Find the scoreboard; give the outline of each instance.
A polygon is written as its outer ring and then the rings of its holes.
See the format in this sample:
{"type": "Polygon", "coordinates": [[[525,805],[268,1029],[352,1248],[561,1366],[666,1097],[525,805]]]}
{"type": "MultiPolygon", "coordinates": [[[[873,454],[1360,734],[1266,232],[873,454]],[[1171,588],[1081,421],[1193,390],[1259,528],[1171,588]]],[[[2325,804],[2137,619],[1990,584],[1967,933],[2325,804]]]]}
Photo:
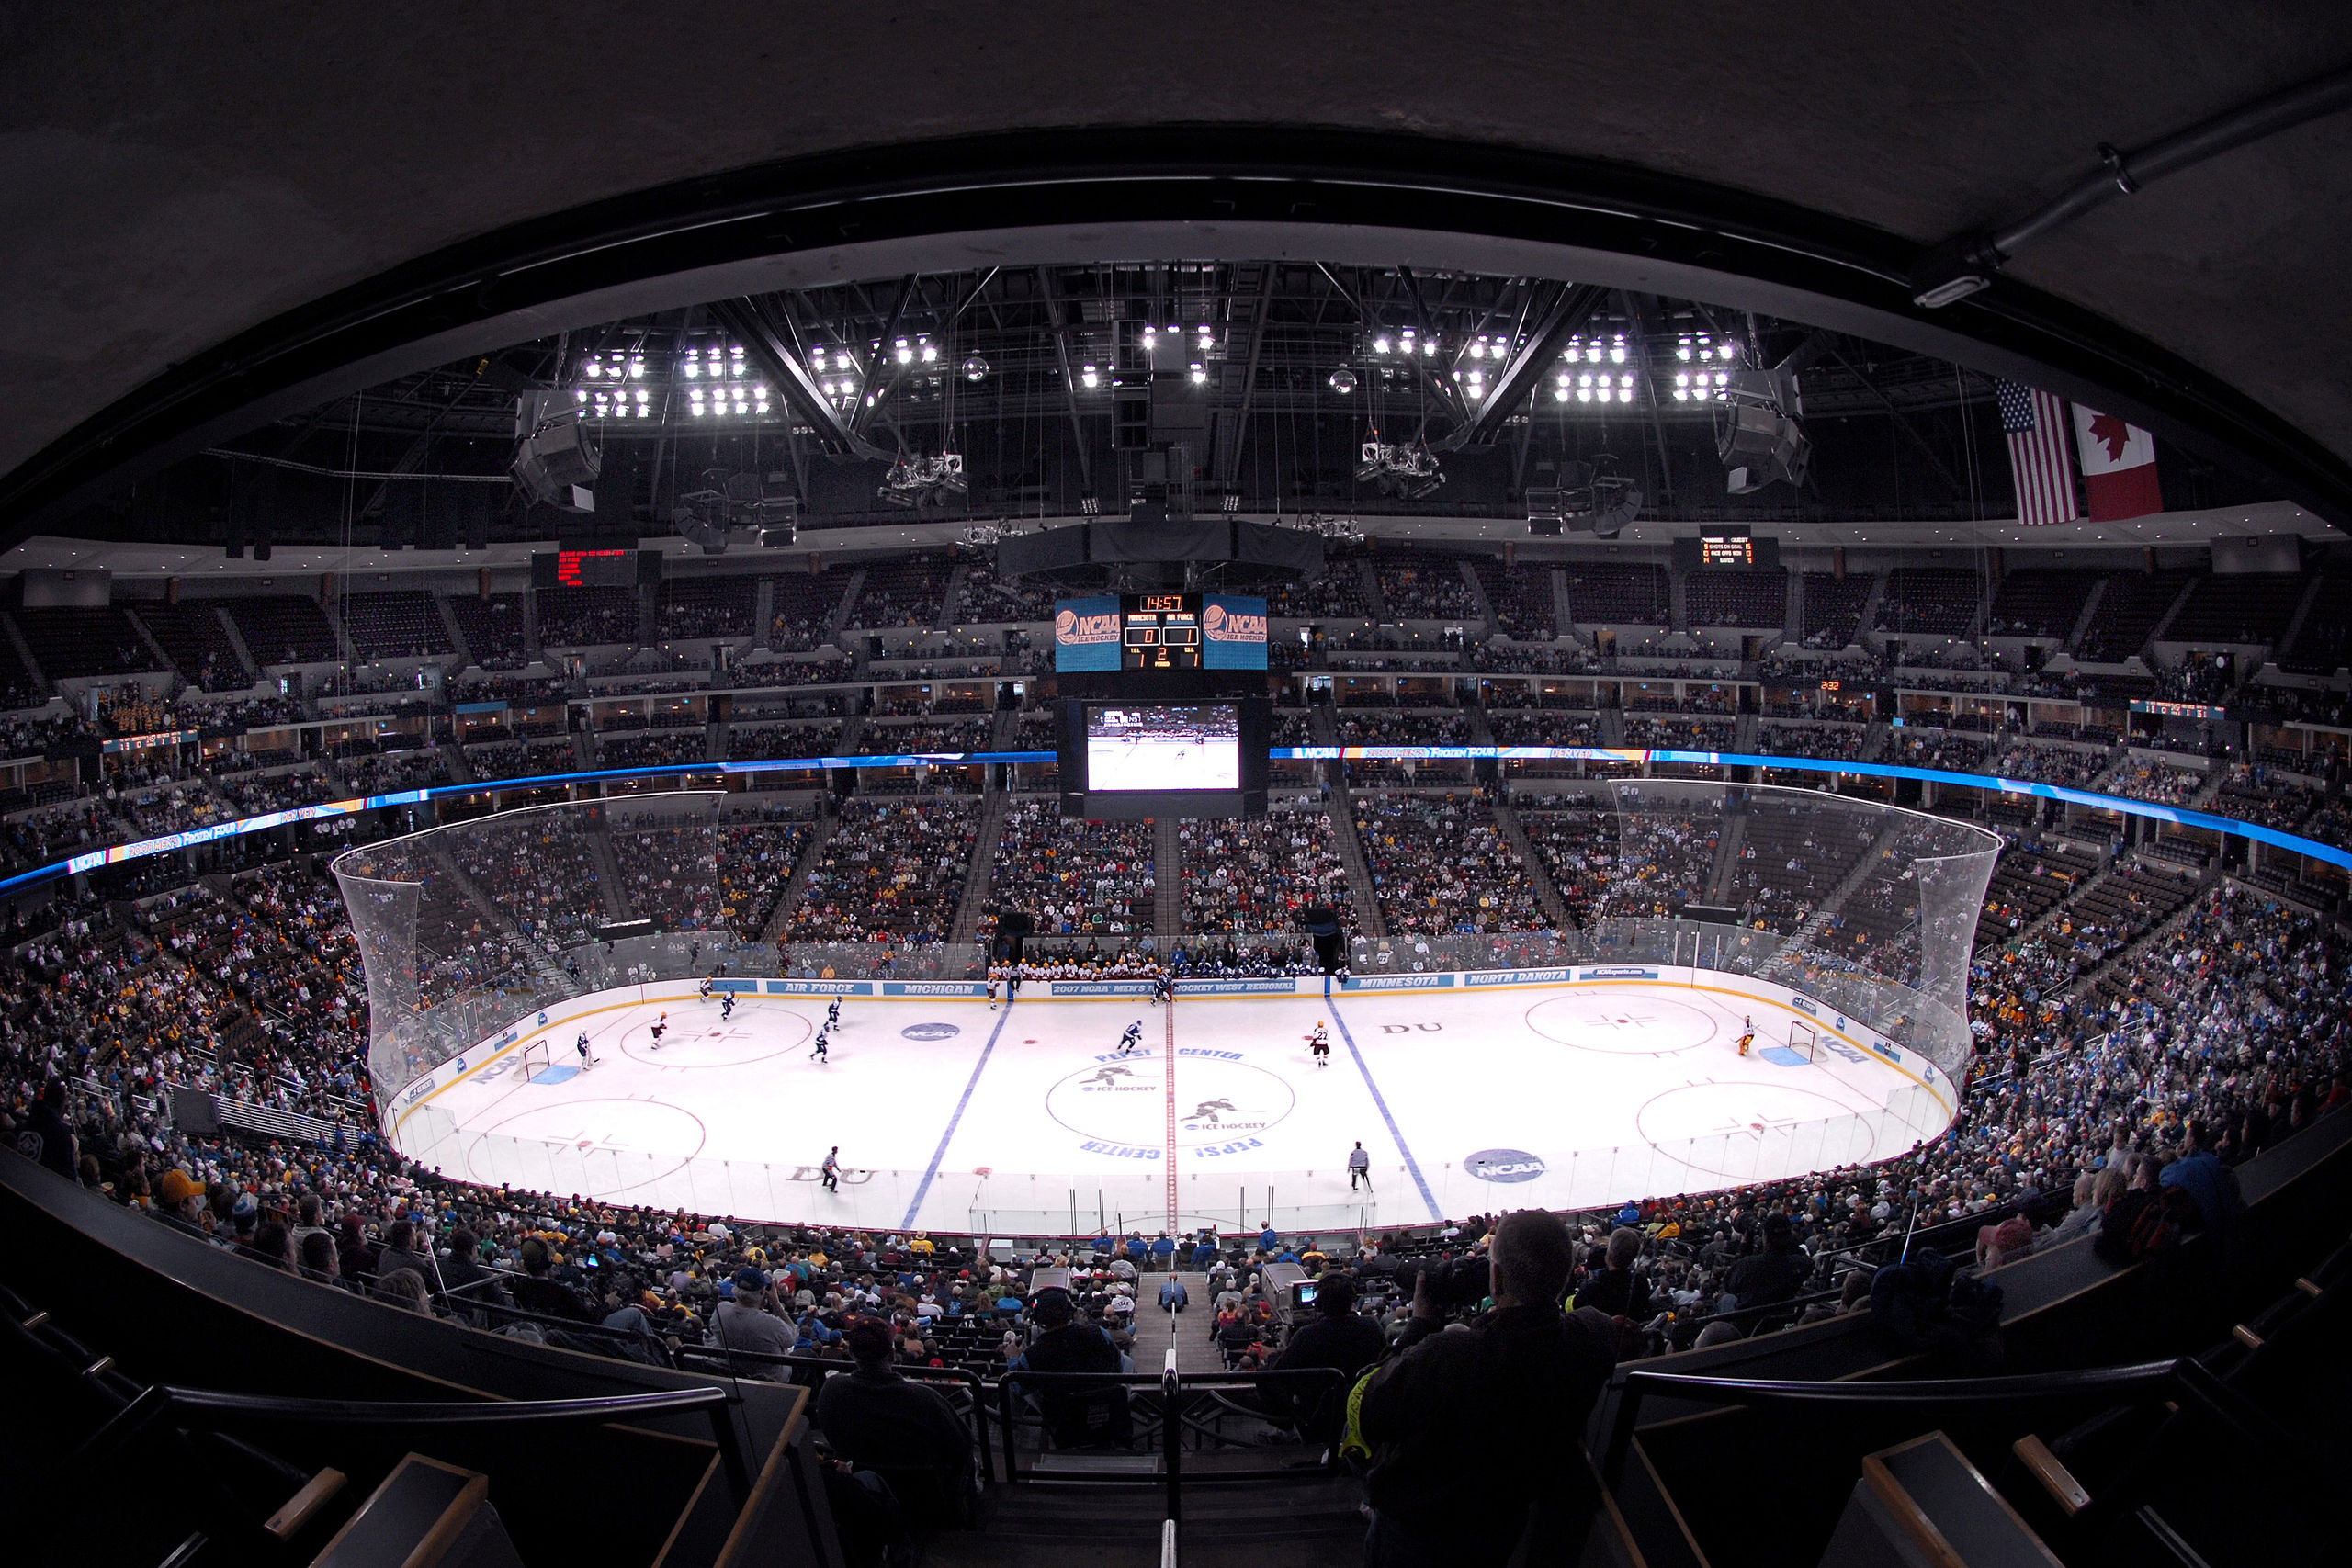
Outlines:
{"type": "Polygon", "coordinates": [[[534,553],[530,558],[534,588],[578,587],[633,587],[646,581],[660,581],[661,552],[627,548],[570,549],[534,553]]]}
{"type": "Polygon", "coordinates": [[[1176,593],[1125,596],[1121,604],[1121,668],[1129,671],[1193,670],[1203,668],[1202,606],[1199,595],[1176,593]]]}
{"type": "Polygon", "coordinates": [[[1120,672],[1143,677],[1222,671],[1263,672],[1267,667],[1268,601],[1259,597],[1191,592],[1091,596],[1057,602],[1055,624],[1055,666],[1057,674],[1120,672]]]}
{"type": "Polygon", "coordinates": [[[1674,567],[1685,572],[1702,572],[1725,570],[1778,569],[1780,561],[1778,538],[1754,536],[1747,525],[1722,525],[1702,528],[1696,536],[1675,538],[1672,547],[1674,567]]]}

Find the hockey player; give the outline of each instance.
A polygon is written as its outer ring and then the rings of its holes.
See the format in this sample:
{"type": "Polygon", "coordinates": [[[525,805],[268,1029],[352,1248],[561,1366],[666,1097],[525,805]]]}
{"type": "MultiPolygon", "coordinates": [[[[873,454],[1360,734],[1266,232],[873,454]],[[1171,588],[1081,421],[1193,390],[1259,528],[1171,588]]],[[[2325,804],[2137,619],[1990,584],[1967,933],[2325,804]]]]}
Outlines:
{"type": "Polygon", "coordinates": [[[821,1026],[816,1034],[810,1056],[821,1065],[829,1064],[829,1038],[827,1029],[821,1026]]]}
{"type": "Polygon", "coordinates": [[[705,976],[698,983],[697,993],[699,1000],[707,1001],[712,995],[713,982],[709,976],[705,976]]]}
{"type": "Polygon", "coordinates": [[[575,1049],[581,1062],[581,1070],[585,1071],[596,1065],[596,1059],[591,1053],[588,1032],[583,1029],[578,1035],[575,1042],[575,1049]]]}
{"type": "Polygon", "coordinates": [[[736,1003],[736,994],[730,991],[721,995],[721,1006],[722,1022],[730,1021],[736,1003]]]}
{"type": "Polygon", "coordinates": [[[1305,1037],[1310,1048],[1310,1053],[1317,1067],[1329,1066],[1330,1051],[1327,1023],[1318,1020],[1312,1031],[1305,1037]]]}
{"type": "Polygon", "coordinates": [[[1756,1031],[1752,1017],[1744,1019],[1744,1031],[1737,1040],[1738,1055],[1743,1057],[1748,1056],[1755,1038],[1756,1031]]]}
{"type": "Polygon", "coordinates": [[[1117,1055],[1123,1058],[1140,1047],[1142,1026],[1139,1019],[1130,1023],[1123,1032],[1118,1043],[1117,1055]]]}
{"type": "Polygon", "coordinates": [[[830,1002],[826,1017],[826,1030],[840,1026],[842,999],[837,995],[830,1002]]]}
{"type": "Polygon", "coordinates": [[[1163,967],[1154,971],[1153,1004],[1172,1003],[1173,990],[1172,976],[1163,967]]]}
{"type": "Polygon", "coordinates": [[[996,1010],[999,1005],[999,990],[1001,976],[1001,969],[995,965],[989,965],[986,975],[987,994],[989,1010],[996,1010]]]}
{"type": "Polygon", "coordinates": [[[662,1048],[664,1035],[666,1032],[666,1011],[662,1011],[650,1030],[652,1048],[657,1051],[662,1048]]]}

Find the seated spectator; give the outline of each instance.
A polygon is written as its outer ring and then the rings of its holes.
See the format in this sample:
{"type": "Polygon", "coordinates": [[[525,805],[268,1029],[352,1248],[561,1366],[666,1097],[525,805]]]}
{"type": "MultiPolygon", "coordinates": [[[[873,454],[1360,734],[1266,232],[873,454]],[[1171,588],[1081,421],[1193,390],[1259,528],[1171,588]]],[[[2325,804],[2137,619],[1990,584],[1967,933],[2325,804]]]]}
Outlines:
{"type": "Polygon", "coordinates": [[[1979,1226],[1975,1247],[1976,1266],[1981,1269],[1995,1268],[2034,1250],[2034,1233],[2031,1222],[2021,1213],[2011,1214],[1998,1224],[1979,1226]]]}
{"type": "Polygon", "coordinates": [[[1634,1227],[1621,1225],[1613,1230],[1607,1244],[1605,1268],[1597,1273],[1576,1293],[1577,1308],[1593,1307],[1613,1318],[1625,1318],[1639,1323],[1651,1316],[1649,1286],[1646,1279],[1633,1268],[1643,1251],[1644,1235],[1634,1227]]]}
{"type": "Polygon", "coordinates": [[[2037,1236],[2036,1250],[2041,1250],[2062,1245],[2096,1229],[2100,1216],[2100,1209],[2095,1199],[2096,1176],[2088,1170],[2078,1174],[2073,1187],[2073,1207],[2058,1224],[2037,1236]]]}
{"type": "Polygon", "coordinates": [[[423,1276],[414,1268],[400,1268],[380,1276],[375,1288],[378,1298],[403,1309],[432,1316],[428,1288],[423,1276]]]}
{"type": "Polygon", "coordinates": [[[1761,1227],[1765,1250],[1743,1258],[1734,1265],[1726,1280],[1726,1294],[1735,1300],[1726,1303],[1724,1310],[1780,1304],[1794,1298],[1812,1271],[1812,1262],[1797,1245],[1788,1215],[1776,1213],[1766,1216],[1761,1227]]]}
{"type": "Polygon", "coordinates": [[[518,1252],[526,1275],[511,1286],[517,1308],[542,1315],[581,1322],[595,1321],[587,1305],[569,1286],[552,1278],[553,1254],[545,1240],[536,1236],[525,1240],[518,1252]]]}
{"type": "Polygon", "coordinates": [[[381,1278],[401,1269],[408,1269],[416,1273],[420,1280],[430,1280],[436,1271],[432,1260],[415,1249],[416,1237],[415,1227],[409,1220],[394,1221],[386,1233],[386,1247],[377,1260],[376,1271],[381,1278]]]}
{"type": "MultiPolygon", "coordinates": [[[[1103,1329],[1077,1320],[1076,1303],[1068,1291],[1056,1287],[1038,1292],[1029,1308],[1032,1319],[1042,1330],[1015,1366],[1037,1372],[1115,1372],[1124,1371],[1123,1358],[1103,1329]]],[[[1125,1388],[1114,1385],[1097,1387],[1046,1387],[1038,1392],[1041,1411],[1057,1447],[1069,1448],[1125,1444],[1131,1429],[1125,1388]]]]}
{"type": "Polygon", "coordinates": [[[1344,1274],[1327,1274],[1318,1283],[1312,1319],[1297,1327],[1268,1369],[1278,1371],[1325,1367],[1340,1374],[1340,1380],[1328,1383],[1304,1378],[1279,1382],[1267,1389],[1269,1413],[1291,1424],[1311,1441],[1329,1442],[1339,1437],[1345,1419],[1347,1397],[1360,1373],[1380,1357],[1386,1342],[1377,1325],[1355,1312],[1355,1282],[1344,1274]]]}
{"type": "Polygon", "coordinates": [[[967,1517],[974,1482],[971,1433],[936,1389],[907,1379],[892,1368],[894,1336],[889,1324],[875,1317],[858,1317],[844,1329],[843,1340],[856,1364],[854,1372],[827,1377],[817,1400],[817,1420],[833,1451],[858,1469],[881,1474],[911,1517],[952,1525],[967,1517]]]}

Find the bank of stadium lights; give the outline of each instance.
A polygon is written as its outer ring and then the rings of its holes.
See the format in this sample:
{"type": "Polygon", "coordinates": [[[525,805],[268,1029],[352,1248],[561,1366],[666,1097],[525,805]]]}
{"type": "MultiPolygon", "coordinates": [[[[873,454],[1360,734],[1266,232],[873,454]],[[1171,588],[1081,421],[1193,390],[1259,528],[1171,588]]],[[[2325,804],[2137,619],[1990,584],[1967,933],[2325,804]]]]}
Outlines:
{"type": "Polygon", "coordinates": [[[1090,390],[1100,387],[1101,379],[1099,369],[1095,364],[1088,363],[1082,365],[1080,378],[1082,386],[1090,390]]]}
{"type": "Polygon", "coordinates": [[[1553,395],[1555,401],[1585,403],[1632,403],[1634,400],[1635,377],[1631,373],[1585,370],[1572,371],[1563,370],[1555,375],[1553,395]]]}
{"type": "Polygon", "coordinates": [[[1436,355],[1440,348],[1440,338],[1438,333],[1418,334],[1416,329],[1406,328],[1394,334],[1379,332],[1371,339],[1370,349],[1373,354],[1384,356],[1436,355]]]}
{"type": "Polygon", "coordinates": [[[895,340],[891,356],[899,365],[931,364],[937,362],[938,347],[930,341],[927,334],[919,334],[911,340],[903,336],[895,340]]]}
{"type": "Polygon", "coordinates": [[[611,389],[580,389],[576,391],[576,400],[583,413],[599,420],[650,417],[651,409],[648,389],[618,386],[611,389]]]}

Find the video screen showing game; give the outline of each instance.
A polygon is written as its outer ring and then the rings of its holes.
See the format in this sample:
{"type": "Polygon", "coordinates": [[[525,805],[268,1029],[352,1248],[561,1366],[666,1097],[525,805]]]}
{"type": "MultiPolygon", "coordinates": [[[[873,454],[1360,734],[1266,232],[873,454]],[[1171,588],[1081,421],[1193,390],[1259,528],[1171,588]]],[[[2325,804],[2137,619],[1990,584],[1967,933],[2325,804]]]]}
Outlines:
{"type": "Polygon", "coordinates": [[[1095,792],[1238,791],[1241,782],[1238,709],[1233,705],[1164,705],[1125,704],[1088,708],[1086,718],[1086,788],[1095,792]]]}

